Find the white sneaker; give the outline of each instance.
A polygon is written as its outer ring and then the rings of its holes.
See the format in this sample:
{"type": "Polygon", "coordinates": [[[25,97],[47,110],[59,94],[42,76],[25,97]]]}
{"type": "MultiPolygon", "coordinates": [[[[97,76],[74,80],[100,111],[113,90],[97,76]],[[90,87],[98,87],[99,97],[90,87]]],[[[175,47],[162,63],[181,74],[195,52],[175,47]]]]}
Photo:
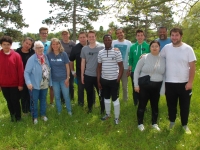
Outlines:
{"type": "Polygon", "coordinates": [[[45,115],[44,117],[43,115],[42,120],[46,122],[48,119],[45,115]]]}
{"type": "Polygon", "coordinates": [[[72,116],[72,112],[68,112],[68,115],[71,116],[72,116]]]}
{"type": "Polygon", "coordinates": [[[35,118],[33,122],[35,124],[39,123],[38,122],[37,118],[35,118]]]}
{"type": "Polygon", "coordinates": [[[145,129],[143,124],[139,124],[141,125],[138,125],[138,129],[141,131],[145,131],[143,130],[145,129]]]}
{"type": "Polygon", "coordinates": [[[119,123],[119,119],[117,118],[116,117],[114,121],[117,126],[119,123]]]}
{"type": "Polygon", "coordinates": [[[160,129],[157,124],[153,124],[152,127],[153,128],[157,130],[158,131],[160,131],[160,129]]]}
{"type": "Polygon", "coordinates": [[[191,132],[187,125],[183,126],[183,128],[184,129],[186,134],[191,134],[191,132]]]}

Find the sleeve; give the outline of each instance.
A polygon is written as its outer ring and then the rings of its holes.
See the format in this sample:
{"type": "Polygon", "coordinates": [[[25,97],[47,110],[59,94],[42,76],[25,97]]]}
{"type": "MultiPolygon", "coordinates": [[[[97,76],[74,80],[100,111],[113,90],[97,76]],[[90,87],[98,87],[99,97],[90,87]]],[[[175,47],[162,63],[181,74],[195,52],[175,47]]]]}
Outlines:
{"type": "Polygon", "coordinates": [[[27,62],[25,69],[24,74],[25,81],[27,85],[30,84],[31,84],[30,74],[31,74],[33,68],[33,64],[34,64],[32,61],[33,57],[30,57],[27,62]]]}
{"type": "Polygon", "coordinates": [[[69,58],[66,52],[63,52],[63,59],[65,64],[68,64],[69,62],[69,58]]]}
{"type": "Polygon", "coordinates": [[[98,56],[98,63],[102,63],[101,51],[99,51],[98,56]]]}
{"type": "Polygon", "coordinates": [[[70,61],[74,61],[76,58],[75,51],[76,51],[75,47],[72,47],[72,49],[69,59],[70,61]]]}
{"type": "Polygon", "coordinates": [[[166,58],[166,46],[164,46],[160,52],[160,56],[161,56],[165,58],[166,58]]]}
{"type": "Polygon", "coordinates": [[[17,61],[18,67],[18,75],[19,85],[17,85],[23,87],[24,83],[24,78],[23,73],[24,75],[24,70],[23,63],[21,57],[18,53],[16,53],[17,55],[17,59],[18,63],[17,61]]]}
{"type": "MultiPolygon", "coordinates": [[[[50,70],[49,79],[49,86],[52,86],[52,81],[51,72],[50,70]]],[[[49,60],[47,60],[47,62],[50,68],[51,69],[49,60]]]]}
{"type": "Polygon", "coordinates": [[[194,48],[190,47],[188,56],[189,58],[188,57],[189,61],[189,62],[196,61],[197,60],[193,49],[194,48]]]}
{"type": "Polygon", "coordinates": [[[117,62],[122,62],[122,56],[120,51],[114,51],[117,53],[116,58],[117,62]]]}
{"type": "Polygon", "coordinates": [[[84,59],[86,58],[85,53],[85,48],[83,47],[81,51],[80,57],[84,59]]]}

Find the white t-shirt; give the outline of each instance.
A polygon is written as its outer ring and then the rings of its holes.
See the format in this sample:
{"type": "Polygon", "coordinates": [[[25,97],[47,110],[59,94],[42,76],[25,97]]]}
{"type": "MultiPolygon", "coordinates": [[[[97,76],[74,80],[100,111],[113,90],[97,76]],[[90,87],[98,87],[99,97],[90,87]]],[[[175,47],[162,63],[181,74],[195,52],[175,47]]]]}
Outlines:
{"type": "Polygon", "coordinates": [[[123,42],[119,42],[118,40],[113,40],[112,43],[112,47],[114,48],[118,48],[120,51],[122,55],[122,57],[124,69],[128,69],[128,57],[130,50],[131,44],[132,46],[131,42],[125,39],[123,42]]]}
{"type": "Polygon", "coordinates": [[[174,47],[172,43],[165,45],[160,53],[161,56],[166,58],[166,78],[165,82],[180,83],[188,82],[189,78],[189,62],[196,61],[196,57],[192,48],[192,47],[184,43],[179,47],[174,47]]]}

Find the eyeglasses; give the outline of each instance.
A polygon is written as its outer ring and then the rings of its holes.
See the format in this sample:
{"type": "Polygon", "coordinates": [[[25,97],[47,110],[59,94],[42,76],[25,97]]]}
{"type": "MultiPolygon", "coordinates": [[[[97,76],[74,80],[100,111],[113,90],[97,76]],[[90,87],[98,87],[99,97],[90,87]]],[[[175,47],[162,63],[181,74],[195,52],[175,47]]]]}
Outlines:
{"type": "Polygon", "coordinates": [[[45,47],[36,47],[36,49],[43,49],[45,47]]]}
{"type": "Polygon", "coordinates": [[[47,33],[41,33],[39,34],[45,35],[49,34],[47,33]]]}

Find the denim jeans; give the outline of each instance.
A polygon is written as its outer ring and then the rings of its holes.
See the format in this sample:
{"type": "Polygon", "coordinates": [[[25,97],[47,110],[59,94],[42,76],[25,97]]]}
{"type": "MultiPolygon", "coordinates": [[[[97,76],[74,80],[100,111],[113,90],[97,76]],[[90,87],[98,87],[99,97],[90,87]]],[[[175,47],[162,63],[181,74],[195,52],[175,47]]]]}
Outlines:
{"type": "Polygon", "coordinates": [[[35,118],[33,119],[38,118],[38,98],[40,101],[40,115],[42,116],[46,116],[46,98],[48,89],[43,89],[37,90],[39,89],[33,89],[31,92],[29,89],[30,99],[30,106],[32,117],[35,118]]]}
{"type": "Polygon", "coordinates": [[[58,113],[60,113],[62,109],[60,97],[60,90],[62,90],[62,93],[65,100],[66,108],[68,112],[71,112],[71,103],[69,95],[69,87],[66,87],[65,84],[65,80],[61,80],[63,81],[52,81],[52,82],[54,93],[56,104],[57,109],[58,113]]]}

